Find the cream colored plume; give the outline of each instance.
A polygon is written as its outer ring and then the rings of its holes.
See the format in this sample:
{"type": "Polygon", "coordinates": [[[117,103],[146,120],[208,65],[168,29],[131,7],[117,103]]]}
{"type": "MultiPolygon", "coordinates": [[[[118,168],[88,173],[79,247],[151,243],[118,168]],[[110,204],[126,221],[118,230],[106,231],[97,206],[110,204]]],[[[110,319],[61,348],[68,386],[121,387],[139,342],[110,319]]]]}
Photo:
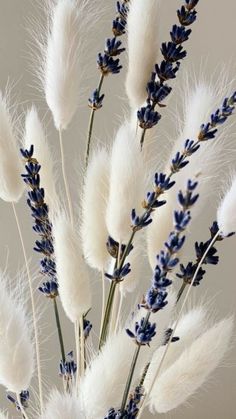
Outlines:
{"type": "Polygon", "coordinates": [[[147,96],[146,89],[147,82],[150,80],[151,74],[154,70],[154,66],[157,61],[160,46],[159,39],[159,24],[160,20],[159,15],[159,6],[160,0],[131,0],[129,4],[129,10],[127,22],[128,42],[128,70],[126,80],[126,91],[132,108],[139,108],[145,101],[147,96]]]}
{"type": "Polygon", "coordinates": [[[43,74],[43,81],[46,99],[49,107],[53,115],[55,125],[58,130],[66,129],[75,113],[77,108],[81,87],[82,71],[83,65],[80,60],[84,30],[86,27],[86,12],[85,8],[86,2],[83,0],[79,1],[75,0],[58,0],[57,2],[51,1],[49,29],[45,51],[43,74]]]}
{"type": "Polygon", "coordinates": [[[34,349],[32,340],[30,323],[25,308],[25,303],[22,299],[20,288],[11,292],[7,286],[9,283],[9,278],[4,277],[2,273],[0,275],[0,286],[1,290],[0,295],[0,384],[6,387],[7,390],[19,394],[23,390],[27,390],[30,385],[34,370],[34,349]]]}
{"type": "Polygon", "coordinates": [[[85,419],[80,409],[79,402],[76,396],[74,395],[60,393],[56,390],[53,390],[50,395],[45,407],[44,411],[40,419],[85,419]]]}
{"type": "Polygon", "coordinates": [[[83,253],[87,262],[91,267],[102,271],[108,263],[109,255],[106,246],[108,236],[108,232],[105,220],[106,210],[109,188],[109,173],[110,171],[109,156],[105,149],[101,148],[92,154],[85,176],[83,191],[81,202],[82,210],[82,220],[81,233],[83,253]]]}
{"type": "Polygon", "coordinates": [[[41,167],[40,171],[40,175],[41,185],[45,191],[45,202],[52,208],[57,207],[57,196],[55,186],[55,182],[54,163],[52,153],[48,144],[44,128],[39,118],[36,108],[34,106],[28,111],[26,115],[25,126],[24,145],[26,149],[29,149],[32,144],[34,147],[34,156],[38,161],[41,167]]]}
{"type": "Polygon", "coordinates": [[[16,136],[16,132],[12,117],[9,110],[8,98],[0,92],[0,198],[8,202],[18,202],[22,195],[24,190],[24,183],[21,177],[23,170],[23,165],[20,156],[19,145],[16,136]]]}
{"type": "MultiPolygon", "coordinates": [[[[228,161],[227,150],[225,143],[226,139],[221,135],[213,141],[202,144],[200,149],[189,158],[189,164],[178,173],[176,174],[175,179],[176,183],[174,187],[166,193],[164,197],[167,201],[166,205],[156,210],[153,215],[153,221],[147,229],[148,258],[151,266],[154,267],[156,255],[159,253],[170,232],[173,228],[172,224],[173,214],[174,210],[178,208],[177,196],[179,189],[185,191],[188,179],[199,180],[199,183],[197,191],[200,196],[198,201],[191,211],[193,219],[200,214],[209,198],[209,193],[213,193],[220,178],[219,163],[222,168],[223,161],[228,161]]],[[[198,135],[201,124],[208,121],[213,110],[217,109],[219,102],[218,100],[219,92],[222,94],[223,87],[205,83],[201,81],[195,84],[189,80],[189,86],[186,81],[185,91],[184,110],[184,121],[178,137],[172,148],[168,162],[164,170],[165,174],[169,174],[171,162],[177,151],[183,151],[184,144],[186,139],[196,140],[198,135]]]]}
{"type": "Polygon", "coordinates": [[[87,267],[82,256],[80,238],[78,233],[65,214],[59,213],[53,221],[54,243],[59,289],[60,296],[64,310],[69,319],[74,323],[80,319],[82,315],[86,313],[91,308],[91,292],[87,267]]]}
{"type": "Polygon", "coordinates": [[[143,209],[141,203],[145,197],[146,181],[146,171],[143,157],[140,151],[140,146],[134,130],[129,122],[125,122],[118,131],[112,147],[110,164],[111,166],[109,195],[106,216],[106,220],[109,233],[116,241],[125,243],[129,239],[131,232],[131,213],[132,209],[136,209],[137,213],[142,213],[143,209]]]}
{"type": "Polygon", "coordinates": [[[225,237],[226,236],[231,233],[236,231],[236,175],[235,175],[231,183],[231,185],[225,193],[225,194],[221,200],[217,211],[217,220],[219,228],[219,229],[225,237]]]}
{"type": "Polygon", "coordinates": [[[212,327],[195,340],[170,367],[163,371],[155,383],[150,396],[149,407],[152,412],[163,413],[169,412],[187,401],[205,382],[213,371],[220,363],[228,350],[233,330],[233,319],[229,318],[223,320],[212,327]]]}

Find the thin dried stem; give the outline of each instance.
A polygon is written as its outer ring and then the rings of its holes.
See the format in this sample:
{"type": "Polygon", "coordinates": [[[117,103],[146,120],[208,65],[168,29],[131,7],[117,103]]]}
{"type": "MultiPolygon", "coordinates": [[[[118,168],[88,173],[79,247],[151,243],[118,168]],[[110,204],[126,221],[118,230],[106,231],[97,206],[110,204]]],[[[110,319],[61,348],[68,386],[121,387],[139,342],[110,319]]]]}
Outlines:
{"type": "Polygon", "coordinates": [[[61,160],[62,172],[65,189],[68,206],[70,218],[72,225],[74,225],[74,219],[72,201],[66,173],[65,157],[64,153],[63,140],[62,135],[62,131],[61,129],[58,131],[59,133],[60,148],[61,154],[61,160]]]}
{"type": "Polygon", "coordinates": [[[43,393],[42,380],[41,363],[39,345],[39,332],[36,317],[36,311],[32,280],[32,279],[27,258],[26,251],[24,243],[23,236],[19,220],[16,209],[15,205],[12,201],[12,206],[15,219],[19,235],[21,245],[25,264],[28,281],[29,287],[31,304],[33,323],[34,334],[35,346],[36,360],[36,364],[38,380],[39,396],[40,408],[41,414],[43,410],[43,393]]]}

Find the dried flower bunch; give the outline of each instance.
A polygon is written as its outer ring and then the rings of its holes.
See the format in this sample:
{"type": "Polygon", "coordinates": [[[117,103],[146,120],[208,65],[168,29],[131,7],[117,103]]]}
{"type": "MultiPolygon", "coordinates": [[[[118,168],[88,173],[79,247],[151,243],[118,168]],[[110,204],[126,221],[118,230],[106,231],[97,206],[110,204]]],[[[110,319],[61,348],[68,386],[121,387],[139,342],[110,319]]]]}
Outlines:
{"type": "MultiPolygon", "coordinates": [[[[184,0],[177,12],[176,22],[170,30],[170,39],[159,46],[159,0],[118,0],[111,35],[106,41],[104,51],[98,54],[97,63],[100,79],[88,102],[90,110],[79,212],[71,193],[71,186],[68,181],[64,148],[64,137],[82,99],[84,68],[88,32],[96,22],[93,13],[98,8],[99,0],[47,0],[48,30],[36,39],[41,50],[39,75],[58,136],[61,155],[62,191],[58,188],[53,158],[42,122],[34,105],[25,114],[25,130],[19,146],[16,127],[7,95],[0,94],[0,197],[12,205],[22,248],[26,273],[14,289],[9,287],[6,273],[0,273],[0,383],[7,389],[7,397],[18,417],[46,419],[130,419],[143,417],[149,409],[149,415],[169,412],[186,402],[205,382],[227,353],[233,333],[233,317],[214,322],[203,304],[186,311],[193,288],[201,285],[208,265],[218,265],[218,243],[234,235],[236,231],[236,177],[221,200],[207,238],[195,243],[195,259],[185,262],[186,242],[191,225],[205,205],[210,181],[218,175],[216,162],[220,159],[223,167],[224,159],[221,131],[235,110],[236,92],[226,95],[219,106],[217,89],[201,81],[187,90],[183,126],[168,158],[159,170],[154,139],[167,103],[187,53],[185,47],[197,17],[198,0],[184,0]],[[101,112],[106,99],[103,90],[107,77],[122,72],[122,59],[128,61],[125,85],[129,106],[129,110],[109,147],[95,145],[95,125],[97,111],[101,112]],[[61,381],[61,389],[45,385],[47,374],[42,365],[41,339],[44,339],[41,322],[43,314],[38,318],[38,299],[36,293],[53,307],[57,329],[59,350],[48,348],[47,359],[56,353],[61,381]],[[16,205],[25,192],[31,215],[35,238],[34,251],[38,253],[40,282],[35,292],[32,269],[28,260],[16,205]],[[58,305],[62,306],[65,314],[74,327],[74,341],[68,343],[63,330],[58,305]],[[99,320],[99,329],[92,328],[91,318],[99,320]],[[25,303],[26,285],[29,292],[29,304],[25,303]],[[98,273],[101,278],[94,288],[98,273]],[[143,277],[149,279],[146,287],[143,277]]],[[[0,418],[8,418],[6,412],[1,411],[0,418]]]]}

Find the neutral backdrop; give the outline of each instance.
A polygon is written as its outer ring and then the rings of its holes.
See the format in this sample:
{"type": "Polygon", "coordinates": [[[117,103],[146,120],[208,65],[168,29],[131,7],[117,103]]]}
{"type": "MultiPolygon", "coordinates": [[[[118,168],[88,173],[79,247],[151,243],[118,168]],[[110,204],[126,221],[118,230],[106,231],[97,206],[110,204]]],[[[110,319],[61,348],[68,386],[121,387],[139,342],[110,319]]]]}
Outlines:
{"type": "MultiPolygon", "coordinates": [[[[4,90],[7,84],[13,85],[12,95],[20,114],[34,102],[38,106],[40,114],[44,119],[56,161],[59,161],[58,140],[45,101],[37,87],[35,76],[31,69],[31,52],[33,47],[28,29],[34,19],[43,20],[39,1],[29,0],[0,0],[0,89],[4,90]]],[[[183,66],[198,74],[203,69],[206,79],[220,70],[220,65],[224,64],[231,80],[235,78],[236,60],[235,26],[236,6],[235,0],[206,0],[199,0],[199,17],[188,45],[188,58],[183,66]]],[[[189,404],[170,413],[168,417],[178,419],[234,419],[236,408],[236,365],[235,344],[229,353],[224,366],[217,371],[206,386],[191,400],[189,404]]],[[[231,239],[220,245],[221,262],[218,268],[209,269],[209,273],[201,288],[194,293],[194,302],[203,296],[214,302],[213,306],[218,318],[235,312],[236,278],[235,271],[236,239],[231,239]]],[[[114,131],[118,124],[127,104],[123,87],[124,73],[120,75],[112,77],[106,82],[105,90],[107,97],[103,109],[100,113],[96,122],[96,137],[101,143],[110,142],[114,131]]],[[[89,113],[85,99],[68,131],[65,143],[68,171],[76,201],[79,188],[79,179],[82,167],[85,135],[89,113]]],[[[5,269],[6,265],[12,281],[23,266],[21,249],[19,245],[13,216],[10,206],[2,202],[0,206],[0,268],[5,269]]],[[[88,53],[87,84],[88,92],[96,86],[98,76],[96,68],[96,51],[102,50],[105,37],[110,35],[110,23],[114,14],[115,0],[100,0],[101,10],[105,5],[107,9],[105,16],[91,31],[92,46],[88,53]]],[[[57,342],[51,308],[48,301],[43,301],[41,310],[44,311],[43,322],[43,334],[48,336],[47,343],[43,345],[45,381],[49,383],[58,383],[58,355],[57,342]]],[[[160,39],[166,40],[171,24],[176,21],[175,10],[182,3],[176,0],[162,1],[160,17],[160,39]]],[[[31,266],[36,272],[37,260],[32,252],[33,238],[29,212],[23,200],[18,207],[21,223],[23,227],[28,256],[32,259],[31,266]]],[[[207,236],[206,228],[214,216],[215,202],[211,199],[195,229],[197,240],[207,236]]],[[[72,337],[72,327],[63,317],[63,326],[67,343],[72,337]]],[[[6,406],[4,388],[0,386],[0,394],[3,406],[6,406]]],[[[58,167],[58,183],[61,184],[60,170],[58,167]]],[[[121,60],[125,62],[125,55],[121,60]]],[[[67,345],[69,350],[73,348],[67,345]]],[[[12,415],[16,417],[13,410],[12,415]]]]}

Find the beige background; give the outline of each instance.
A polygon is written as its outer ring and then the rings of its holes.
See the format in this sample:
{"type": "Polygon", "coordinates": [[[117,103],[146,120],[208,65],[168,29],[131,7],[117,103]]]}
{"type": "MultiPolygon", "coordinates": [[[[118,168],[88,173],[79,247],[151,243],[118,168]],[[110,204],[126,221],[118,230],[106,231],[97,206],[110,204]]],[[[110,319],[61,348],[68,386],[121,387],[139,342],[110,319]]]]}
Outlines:
{"type": "MultiPolygon", "coordinates": [[[[55,159],[58,160],[58,141],[46,105],[38,90],[33,76],[30,70],[29,37],[27,32],[28,22],[33,16],[41,17],[37,1],[29,0],[0,0],[0,89],[4,89],[8,81],[14,84],[14,98],[19,105],[18,111],[26,109],[33,101],[37,104],[48,128],[48,135],[55,153],[55,159]]],[[[206,77],[218,70],[219,64],[224,63],[231,78],[235,78],[236,49],[235,44],[235,28],[236,0],[206,0],[199,3],[199,18],[188,46],[188,61],[197,73],[202,62],[206,77]]],[[[226,368],[220,368],[208,384],[191,400],[190,405],[172,412],[168,417],[178,419],[234,419],[236,407],[236,367],[235,345],[225,362],[226,368]]],[[[195,301],[202,296],[214,297],[214,309],[220,317],[235,312],[236,279],[235,274],[236,238],[234,238],[220,245],[221,262],[218,268],[209,269],[209,274],[201,288],[195,291],[194,297],[195,301]]],[[[119,76],[111,77],[105,88],[107,99],[97,122],[96,133],[100,141],[108,141],[123,113],[125,97],[123,89],[123,73],[119,76]]],[[[0,204],[0,265],[4,270],[9,251],[8,269],[13,278],[22,267],[22,257],[11,208],[5,203],[0,204]]],[[[66,152],[70,176],[81,171],[80,159],[84,152],[83,142],[88,118],[88,111],[85,100],[67,135],[66,152]]],[[[110,34],[110,22],[112,18],[115,0],[100,0],[101,6],[107,5],[107,15],[97,31],[95,26],[91,32],[94,40],[94,47],[87,53],[91,64],[88,70],[88,84],[93,89],[98,78],[95,61],[95,52],[102,49],[105,36],[110,34]]],[[[50,378],[57,375],[57,344],[54,328],[54,320],[48,302],[43,301],[45,333],[49,335],[48,342],[44,349],[46,376],[47,382],[55,381],[50,378]],[[45,351],[46,346],[50,348],[50,353],[45,351]]],[[[175,20],[175,11],[181,1],[163,1],[160,23],[161,39],[166,39],[170,26],[175,20]]],[[[31,231],[31,219],[23,201],[19,205],[19,212],[27,243],[27,252],[30,257],[33,238],[31,231]]],[[[214,204],[211,200],[200,224],[195,227],[196,238],[206,237],[206,228],[214,216],[214,204]]],[[[66,330],[66,339],[68,342],[72,332],[71,326],[63,319],[63,325],[66,330]]],[[[73,183],[75,193],[79,182],[73,177],[73,183]]],[[[4,389],[0,387],[1,400],[4,400],[4,389]]],[[[35,256],[32,261],[32,267],[36,268],[35,256]]]]}

